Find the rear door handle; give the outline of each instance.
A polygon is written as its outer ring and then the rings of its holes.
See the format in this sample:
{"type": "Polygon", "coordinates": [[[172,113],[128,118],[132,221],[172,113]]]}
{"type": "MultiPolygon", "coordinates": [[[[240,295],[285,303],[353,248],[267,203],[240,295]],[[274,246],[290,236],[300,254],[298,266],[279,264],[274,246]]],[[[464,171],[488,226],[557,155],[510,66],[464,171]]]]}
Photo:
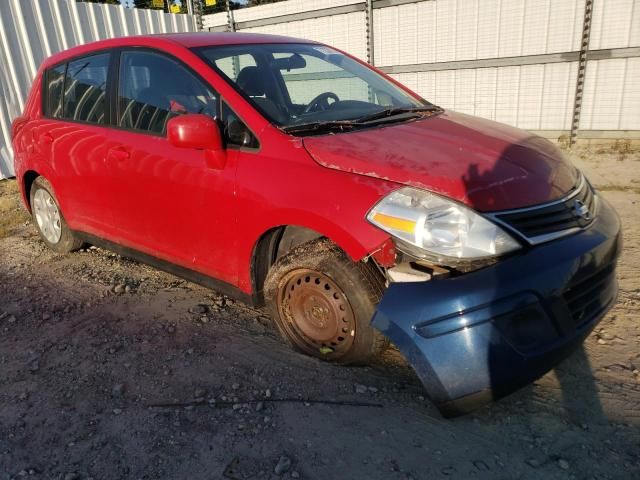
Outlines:
{"type": "Polygon", "coordinates": [[[47,133],[43,133],[40,137],[41,141],[41,143],[46,144],[52,144],[54,140],[53,136],[51,134],[47,133]]]}
{"type": "Polygon", "coordinates": [[[130,156],[130,152],[125,149],[121,147],[117,147],[109,149],[108,153],[108,157],[121,161],[128,159],[130,156]]]}

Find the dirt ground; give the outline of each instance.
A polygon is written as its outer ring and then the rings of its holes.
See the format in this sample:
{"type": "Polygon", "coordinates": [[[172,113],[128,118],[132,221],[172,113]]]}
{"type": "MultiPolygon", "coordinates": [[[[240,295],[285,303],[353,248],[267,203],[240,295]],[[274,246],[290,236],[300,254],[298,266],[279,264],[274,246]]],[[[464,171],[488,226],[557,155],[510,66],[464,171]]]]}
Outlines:
{"type": "Polygon", "coordinates": [[[392,351],[376,365],[365,368],[332,366],[291,352],[280,340],[265,314],[210,291],[97,248],[62,256],[46,249],[19,205],[15,181],[0,181],[0,479],[29,477],[52,479],[211,479],[296,478],[325,480],[344,479],[383,479],[482,478],[491,479],[640,478],[640,153],[623,144],[612,147],[578,148],[570,154],[622,216],[626,246],[618,270],[621,290],[618,303],[577,353],[534,384],[473,414],[445,421],[425,397],[418,379],[399,355],[392,351]],[[320,403],[316,401],[359,402],[355,405],[320,403]]]}

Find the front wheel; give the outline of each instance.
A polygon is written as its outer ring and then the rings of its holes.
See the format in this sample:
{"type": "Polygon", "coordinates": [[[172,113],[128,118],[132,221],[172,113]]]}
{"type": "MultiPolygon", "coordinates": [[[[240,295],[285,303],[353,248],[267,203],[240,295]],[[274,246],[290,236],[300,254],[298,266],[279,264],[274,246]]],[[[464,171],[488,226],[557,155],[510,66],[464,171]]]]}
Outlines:
{"type": "Polygon", "coordinates": [[[277,261],[269,271],[265,284],[265,299],[281,335],[296,349],[306,354],[326,360],[354,364],[365,364],[382,352],[388,345],[387,339],[371,326],[370,322],[384,287],[383,281],[372,265],[353,262],[336,246],[326,238],[301,245],[277,261]]]}

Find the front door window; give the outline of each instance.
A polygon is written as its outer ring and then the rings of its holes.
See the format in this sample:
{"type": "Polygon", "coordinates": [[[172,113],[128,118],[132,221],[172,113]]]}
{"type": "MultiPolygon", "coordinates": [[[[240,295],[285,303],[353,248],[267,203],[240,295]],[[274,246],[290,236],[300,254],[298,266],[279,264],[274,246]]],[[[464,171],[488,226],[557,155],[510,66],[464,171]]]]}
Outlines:
{"type": "Polygon", "coordinates": [[[147,51],[132,51],[122,53],[120,61],[120,69],[118,95],[118,125],[123,128],[162,135],[165,131],[168,120],[180,114],[193,113],[205,114],[217,119],[217,94],[180,63],[164,55],[147,51]]]}

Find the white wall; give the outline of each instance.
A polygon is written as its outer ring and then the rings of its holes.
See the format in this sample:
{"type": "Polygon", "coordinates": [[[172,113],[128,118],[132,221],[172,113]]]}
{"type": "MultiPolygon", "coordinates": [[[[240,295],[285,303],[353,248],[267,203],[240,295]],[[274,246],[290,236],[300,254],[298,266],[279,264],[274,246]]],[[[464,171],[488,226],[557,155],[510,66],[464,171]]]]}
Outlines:
{"type": "MultiPolygon", "coordinates": [[[[382,66],[457,61],[558,53],[579,50],[584,6],[584,0],[436,0],[374,10],[376,64],[382,66]]],[[[451,70],[393,75],[398,79],[434,103],[462,112],[489,118],[531,130],[562,130],[570,128],[578,63],[564,63],[451,70]]]]}
{"type": "Polygon", "coordinates": [[[10,139],[10,126],[13,119],[21,113],[33,78],[42,60],[54,53],[74,46],[101,39],[138,34],[195,31],[195,18],[188,15],[172,15],[150,10],[135,10],[114,6],[86,3],[78,3],[74,0],[2,0],[0,19],[0,96],[3,100],[0,104],[0,179],[13,175],[12,155],[10,139]]]}
{"type": "MultiPolygon", "coordinates": [[[[588,62],[580,128],[592,130],[640,130],[640,58],[593,60],[588,62]]],[[[595,2],[590,43],[590,49],[606,49],[636,47],[640,45],[640,0],[601,0],[595,2]]]]}
{"type": "MultiPolygon", "coordinates": [[[[585,0],[418,0],[401,5],[374,9],[374,64],[380,68],[419,64],[431,64],[577,52],[580,48],[585,0]]],[[[476,68],[471,64],[454,69],[396,74],[392,75],[426,98],[444,107],[497,120],[530,130],[565,131],[570,130],[577,74],[575,56],[556,63],[476,68]]],[[[588,61],[580,128],[587,130],[640,130],[640,57],[588,61]]],[[[345,50],[366,60],[365,11],[359,12],[246,28],[241,31],[281,34],[320,41],[345,50]]],[[[594,0],[590,50],[640,47],[640,0],[594,0]]],[[[236,23],[270,18],[277,21],[279,16],[353,4],[363,4],[362,0],[339,1],[333,0],[290,0],[283,2],[234,11],[236,23]]],[[[226,12],[204,17],[204,27],[223,27],[227,22],[226,12]]]]}

